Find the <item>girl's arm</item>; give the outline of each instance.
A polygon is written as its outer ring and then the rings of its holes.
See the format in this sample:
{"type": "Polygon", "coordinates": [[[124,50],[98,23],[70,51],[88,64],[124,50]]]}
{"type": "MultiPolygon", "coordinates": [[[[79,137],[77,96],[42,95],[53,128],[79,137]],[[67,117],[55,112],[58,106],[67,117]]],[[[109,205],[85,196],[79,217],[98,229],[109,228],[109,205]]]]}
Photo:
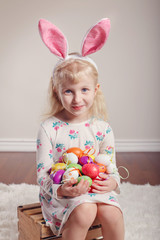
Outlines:
{"type": "Polygon", "coordinates": [[[57,184],[53,184],[52,180],[51,180],[49,175],[48,172],[51,167],[53,163],[52,146],[51,140],[44,127],[41,124],[41,126],[38,133],[37,144],[37,153],[36,157],[37,165],[37,181],[43,191],[43,196],[47,198],[48,196],[46,195],[50,195],[50,201],[52,197],[57,198],[57,188],[61,185],[57,184]]]}
{"type": "Polygon", "coordinates": [[[114,171],[112,173],[108,174],[100,174],[103,181],[101,181],[95,180],[93,185],[97,191],[93,191],[96,192],[108,192],[113,190],[117,193],[119,193],[120,192],[119,187],[120,182],[120,178],[116,164],[115,147],[114,135],[112,129],[108,123],[105,131],[104,138],[100,145],[100,154],[105,154],[107,155],[107,159],[109,159],[110,163],[112,163],[114,167],[114,171]],[[97,184],[99,185],[96,185],[97,184]]]}

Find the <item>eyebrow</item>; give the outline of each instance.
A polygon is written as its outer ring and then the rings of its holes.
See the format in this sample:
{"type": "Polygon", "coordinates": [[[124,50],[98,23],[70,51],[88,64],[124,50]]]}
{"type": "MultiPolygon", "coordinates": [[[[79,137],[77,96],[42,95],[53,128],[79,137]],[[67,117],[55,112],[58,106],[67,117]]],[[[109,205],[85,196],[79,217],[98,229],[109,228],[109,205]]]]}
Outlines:
{"type": "MultiPolygon", "coordinates": [[[[67,89],[72,89],[72,86],[77,84],[70,84],[70,86],[65,85],[67,86],[65,86],[61,85],[61,88],[62,90],[67,89]]],[[[83,83],[85,84],[81,86],[81,89],[86,88],[91,88],[92,86],[92,85],[88,83],[89,84],[83,83]]]]}

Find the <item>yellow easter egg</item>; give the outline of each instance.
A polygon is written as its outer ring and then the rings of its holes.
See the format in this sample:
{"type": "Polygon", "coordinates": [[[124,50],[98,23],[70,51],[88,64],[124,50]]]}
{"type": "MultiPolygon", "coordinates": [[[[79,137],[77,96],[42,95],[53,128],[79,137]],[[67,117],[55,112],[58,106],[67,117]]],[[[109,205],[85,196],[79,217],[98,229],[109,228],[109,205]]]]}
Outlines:
{"type": "Polygon", "coordinates": [[[55,171],[61,170],[65,170],[66,168],[66,164],[64,163],[58,163],[54,164],[54,165],[52,169],[55,171]]]}

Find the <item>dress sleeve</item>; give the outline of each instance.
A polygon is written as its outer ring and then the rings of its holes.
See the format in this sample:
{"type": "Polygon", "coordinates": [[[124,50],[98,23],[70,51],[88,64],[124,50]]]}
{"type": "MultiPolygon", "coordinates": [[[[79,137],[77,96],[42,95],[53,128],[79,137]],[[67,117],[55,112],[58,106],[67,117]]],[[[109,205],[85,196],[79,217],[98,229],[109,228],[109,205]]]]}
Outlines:
{"type": "Polygon", "coordinates": [[[111,176],[117,181],[118,186],[116,190],[115,191],[116,193],[120,193],[119,184],[120,186],[120,178],[116,164],[116,159],[115,144],[114,135],[111,127],[107,122],[107,125],[105,131],[104,138],[100,146],[100,154],[107,154],[108,158],[109,156],[109,160],[113,165],[111,166],[115,166],[112,168],[114,169],[112,173],[108,174],[111,176]]]}
{"type": "Polygon", "coordinates": [[[58,184],[53,184],[53,183],[49,176],[48,171],[51,167],[53,163],[52,144],[52,143],[49,136],[42,125],[41,126],[38,133],[37,144],[37,152],[36,156],[37,168],[37,182],[40,186],[40,187],[43,191],[43,196],[47,198],[49,202],[52,198],[57,198],[57,190],[60,185],[58,184]],[[49,200],[48,198],[49,196],[49,200]]]}

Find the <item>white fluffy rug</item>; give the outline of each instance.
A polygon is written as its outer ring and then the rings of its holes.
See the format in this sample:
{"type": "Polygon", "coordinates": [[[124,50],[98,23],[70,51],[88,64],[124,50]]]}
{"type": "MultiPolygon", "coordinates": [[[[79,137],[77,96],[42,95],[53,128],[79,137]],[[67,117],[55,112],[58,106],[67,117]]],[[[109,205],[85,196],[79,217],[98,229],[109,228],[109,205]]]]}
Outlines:
{"type": "MultiPolygon", "coordinates": [[[[128,183],[123,183],[121,186],[121,193],[119,199],[121,205],[123,209],[125,222],[126,235],[125,240],[160,240],[160,186],[152,186],[148,184],[144,185],[135,185],[128,183]]],[[[17,206],[25,204],[33,203],[38,202],[39,187],[35,185],[22,184],[18,185],[15,184],[7,185],[0,183],[0,240],[18,240],[17,220],[17,206]]]]}

